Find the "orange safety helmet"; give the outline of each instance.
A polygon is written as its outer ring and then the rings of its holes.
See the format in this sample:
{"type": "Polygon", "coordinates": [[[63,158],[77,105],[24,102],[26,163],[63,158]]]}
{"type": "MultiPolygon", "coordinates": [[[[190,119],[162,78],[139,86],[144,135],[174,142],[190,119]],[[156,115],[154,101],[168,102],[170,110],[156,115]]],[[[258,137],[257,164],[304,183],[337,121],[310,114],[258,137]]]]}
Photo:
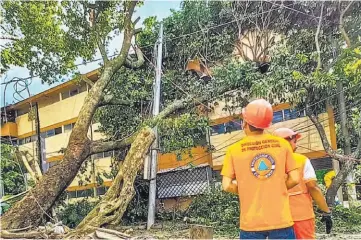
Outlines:
{"type": "Polygon", "coordinates": [[[282,138],[290,138],[294,136],[295,136],[297,140],[300,138],[301,138],[301,134],[288,128],[279,128],[274,131],[274,135],[278,136],[282,138]]]}
{"type": "Polygon", "coordinates": [[[271,104],[267,101],[263,99],[258,99],[249,103],[246,107],[242,109],[242,114],[244,121],[248,123],[250,125],[257,128],[264,129],[268,128],[272,124],[273,116],[273,110],[271,104]]]}

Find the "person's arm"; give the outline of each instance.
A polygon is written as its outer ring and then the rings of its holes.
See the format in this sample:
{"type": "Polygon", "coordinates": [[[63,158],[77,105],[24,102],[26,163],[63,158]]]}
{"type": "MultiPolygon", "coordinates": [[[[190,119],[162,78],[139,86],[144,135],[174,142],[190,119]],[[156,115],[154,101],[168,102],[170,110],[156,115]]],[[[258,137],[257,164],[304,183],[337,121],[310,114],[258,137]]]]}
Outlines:
{"type": "Polygon", "coordinates": [[[235,174],[232,157],[231,151],[228,149],[226,153],[225,158],[223,162],[223,166],[222,168],[221,175],[223,176],[222,181],[222,186],[223,190],[229,192],[233,193],[238,194],[238,191],[237,184],[236,184],[232,182],[235,178],[235,174]]]}
{"type": "Polygon", "coordinates": [[[234,180],[226,176],[223,176],[222,183],[222,187],[224,191],[229,192],[235,194],[239,195],[238,194],[238,188],[236,183],[234,183],[234,180]]]}
{"type": "Polygon", "coordinates": [[[287,173],[287,177],[286,184],[287,189],[290,189],[294,187],[299,184],[300,180],[300,175],[298,169],[293,169],[295,170],[292,170],[287,173]]]}
{"type": "Polygon", "coordinates": [[[319,209],[325,213],[330,213],[330,210],[327,204],[322,192],[318,186],[317,183],[317,179],[315,171],[309,159],[307,159],[304,166],[303,175],[304,183],[305,181],[308,190],[312,198],[315,202],[319,208],[319,209]]]}
{"type": "Polygon", "coordinates": [[[290,146],[288,142],[284,141],[286,142],[285,147],[286,145],[286,154],[285,171],[286,175],[287,173],[286,185],[287,189],[290,189],[296,186],[300,181],[300,174],[297,167],[296,162],[293,156],[293,151],[290,146]]]}
{"type": "Polygon", "coordinates": [[[312,198],[315,202],[321,211],[326,212],[324,213],[329,213],[331,212],[327,204],[322,192],[315,181],[310,181],[306,183],[306,185],[310,194],[312,198]]]}

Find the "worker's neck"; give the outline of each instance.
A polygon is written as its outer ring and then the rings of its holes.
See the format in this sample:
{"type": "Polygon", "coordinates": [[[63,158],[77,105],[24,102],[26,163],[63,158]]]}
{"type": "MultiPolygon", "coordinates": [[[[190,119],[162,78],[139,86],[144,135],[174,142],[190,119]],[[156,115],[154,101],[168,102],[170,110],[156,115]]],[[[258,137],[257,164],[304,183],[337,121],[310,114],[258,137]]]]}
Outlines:
{"type": "Polygon", "coordinates": [[[247,131],[246,134],[248,136],[254,136],[263,135],[264,133],[264,131],[252,131],[254,132],[250,131],[247,131]]]}

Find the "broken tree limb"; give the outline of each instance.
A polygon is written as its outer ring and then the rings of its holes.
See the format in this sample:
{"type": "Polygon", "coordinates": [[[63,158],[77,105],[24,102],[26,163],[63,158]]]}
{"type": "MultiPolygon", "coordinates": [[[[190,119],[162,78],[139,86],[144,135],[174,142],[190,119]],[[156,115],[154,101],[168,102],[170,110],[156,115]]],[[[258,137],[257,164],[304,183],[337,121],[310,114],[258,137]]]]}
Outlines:
{"type": "Polygon", "coordinates": [[[120,53],[106,64],[103,67],[99,78],[89,91],[79,112],[76,123],[70,135],[68,144],[65,151],[63,159],[57,165],[50,168],[40,181],[26,195],[4,214],[1,218],[2,229],[8,229],[21,228],[30,225],[39,226],[43,215],[49,211],[59,197],[74,179],[83,162],[89,157],[90,151],[90,140],[87,136],[94,114],[97,109],[106,88],[112,80],[112,76],[123,66],[128,54],[133,36],[134,27],[131,20],[138,1],[129,1],[123,1],[124,6],[123,27],[124,32],[120,53]]]}
{"type": "Polygon", "coordinates": [[[100,107],[104,106],[113,105],[120,105],[127,106],[131,105],[132,102],[128,100],[119,99],[117,98],[112,94],[106,94],[108,95],[104,95],[103,99],[100,102],[98,106],[100,107]]]}
{"type": "MultiPolygon", "coordinates": [[[[128,146],[132,144],[137,134],[137,132],[129,137],[120,140],[112,141],[97,140],[92,142],[90,147],[91,149],[91,154],[94,154],[107,151],[114,150],[118,150],[128,146]]],[[[160,112],[160,114],[151,121],[149,125],[152,127],[156,125],[161,120],[167,117],[171,114],[177,110],[184,108],[190,100],[192,98],[187,98],[183,100],[176,100],[171,104],[167,106],[164,110],[160,112]]]]}
{"type": "Polygon", "coordinates": [[[118,173],[113,182],[112,185],[102,199],[97,205],[83,220],[74,231],[68,234],[65,238],[77,238],[85,236],[94,231],[94,227],[101,227],[110,224],[116,224],[120,222],[125,211],[129,203],[132,199],[135,193],[134,184],[135,179],[143,164],[146,154],[149,150],[149,148],[155,138],[155,134],[151,128],[145,127],[136,136],[126,157],[119,169],[118,173]]]}
{"type": "Polygon", "coordinates": [[[30,239],[37,239],[46,238],[46,237],[45,233],[36,231],[26,232],[12,232],[4,230],[1,230],[0,232],[0,236],[1,238],[10,239],[23,239],[21,238],[30,239]]]}
{"type": "Polygon", "coordinates": [[[327,136],[323,127],[315,115],[310,111],[308,107],[306,107],[306,113],[315,126],[319,134],[324,148],[327,154],[333,158],[341,162],[350,161],[360,161],[360,159],[357,159],[352,156],[347,155],[339,154],[334,150],[332,148],[327,138],[327,136]]]}
{"type": "Polygon", "coordinates": [[[110,234],[114,236],[116,236],[120,238],[130,238],[130,235],[114,230],[102,228],[96,228],[96,231],[110,234]]]}
{"type": "Polygon", "coordinates": [[[14,154],[16,154],[16,158],[19,159],[19,157],[22,161],[26,169],[31,177],[34,181],[36,183],[38,182],[38,178],[37,178],[35,173],[32,168],[31,168],[29,163],[27,157],[19,151],[18,151],[14,154]]]}
{"type": "Polygon", "coordinates": [[[190,232],[190,239],[213,239],[213,228],[209,226],[197,225],[191,225],[190,232]]]}
{"type": "MultiPolygon", "coordinates": [[[[137,58],[137,60],[134,60],[129,57],[126,60],[124,65],[129,68],[134,69],[141,67],[144,63],[145,61],[144,56],[141,50],[141,49],[136,46],[134,48],[137,58]]],[[[142,30],[140,29],[136,30],[135,31],[134,33],[138,33],[142,30]]]]}

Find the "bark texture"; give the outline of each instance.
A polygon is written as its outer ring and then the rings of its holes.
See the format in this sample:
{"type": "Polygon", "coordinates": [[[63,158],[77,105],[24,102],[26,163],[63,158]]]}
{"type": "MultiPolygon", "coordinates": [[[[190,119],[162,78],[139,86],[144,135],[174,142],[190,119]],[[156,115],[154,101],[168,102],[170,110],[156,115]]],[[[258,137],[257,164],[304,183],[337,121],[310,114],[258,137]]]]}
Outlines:
{"type": "Polygon", "coordinates": [[[102,227],[108,224],[119,224],[126,209],[129,203],[135,195],[134,182],[139,171],[141,170],[146,154],[149,150],[150,146],[155,139],[155,135],[151,128],[147,127],[139,132],[131,146],[131,147],[123,163],[120,167],[118,173],[111,186],[100,202],[83,220],[74,231],[66,236],[68,238],[79,238],[91,233],[94,232],[94,228],[102,227]]]}
{"type": "Polygon", "coordinates": [[[26,227],[30,225],[37,226],[40,224],[42,216],[49,211],[62,192],[67,188],[77,174],[80,167],[90,154],[90,148],[91,142],[87,136],[87,132],[94,114],[99,104],[103,97],[103,94],[113,75],[124,63],[127,57],[131,42],[134,33],[133,28],[133,24],[131,20],[137,1],[127,1],[123,3],[125,8],[124,25],[124,37],[121,50],[119,55],[111,61],[105,63],[102,74],[98,80],[90,90],[78,115],[78,119],[70,136],[68,145],[65,152],[63,160],[57,165],[49,169],[40,182],[20,201],[15,204],[1,219],[2,229],[14,229],[26,227]]]}

